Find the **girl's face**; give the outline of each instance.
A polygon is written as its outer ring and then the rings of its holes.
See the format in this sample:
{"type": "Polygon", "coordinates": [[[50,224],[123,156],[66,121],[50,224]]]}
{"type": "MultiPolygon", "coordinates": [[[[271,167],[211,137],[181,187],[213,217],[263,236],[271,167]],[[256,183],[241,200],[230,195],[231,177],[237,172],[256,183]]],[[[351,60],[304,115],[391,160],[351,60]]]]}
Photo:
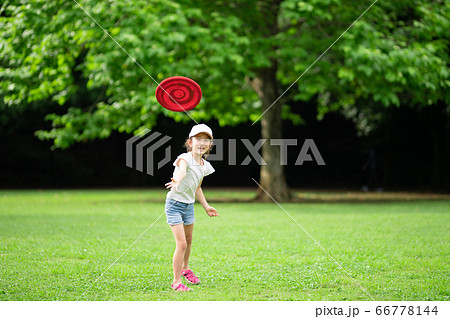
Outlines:
{"type": "Polygon", "coordinates": [[[212,141],[208,135],[204,133],[200,133],[196,135],[191,139],[192,152],[195,154],[201,155],[201,156],[207,152],[210,148],[212,145],[212,141]]]}

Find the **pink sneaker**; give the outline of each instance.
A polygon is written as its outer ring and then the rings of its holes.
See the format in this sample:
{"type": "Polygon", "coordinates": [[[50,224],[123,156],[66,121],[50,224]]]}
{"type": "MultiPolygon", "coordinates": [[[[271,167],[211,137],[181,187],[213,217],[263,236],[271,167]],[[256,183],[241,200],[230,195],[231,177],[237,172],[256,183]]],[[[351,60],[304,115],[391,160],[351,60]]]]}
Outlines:
{"type": "Polygon", "coordinates": [[[186,270],[182,270],[182,276],[184,276],[189,283],[194,284],[200,284],[200,280],[196,277],[192,270],[188,269],[186,270]]]}
{"type": "Polygon", "coordinates": [[[181,284],[176,285],[176,287],[173,283],[171,286],[172,289],[176,291],[183,291],[183,292],[187,291],[191,291],[192,289],[180,283],[181,284]]]}

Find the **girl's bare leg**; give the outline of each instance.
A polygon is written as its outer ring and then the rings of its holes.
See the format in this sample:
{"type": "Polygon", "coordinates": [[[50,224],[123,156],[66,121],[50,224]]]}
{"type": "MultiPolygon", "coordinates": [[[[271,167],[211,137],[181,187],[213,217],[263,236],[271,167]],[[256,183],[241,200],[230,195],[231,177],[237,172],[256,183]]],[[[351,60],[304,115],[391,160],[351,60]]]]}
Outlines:
{"type": "Polygon", "coordinates": [[[189,267],[188,265],[191,249],[193,234],[193,232],[194,224],[190,224],[192,225],[184,225],[184,229],[186,244],[186,250],[184,256],[182,269],[185,270],[189,269],[189,267]]]}
{"type": "Polygon", "coordinates": [[[176,248],[173,257],[173,276],[174,274],[173,284],[177,285],[181,283],[181,273],[185,254],[187,249],[187,245],[184,227],[185,226],[181,223],[176,225],[170,226],[172,231],[176,242],[176,248]]]}

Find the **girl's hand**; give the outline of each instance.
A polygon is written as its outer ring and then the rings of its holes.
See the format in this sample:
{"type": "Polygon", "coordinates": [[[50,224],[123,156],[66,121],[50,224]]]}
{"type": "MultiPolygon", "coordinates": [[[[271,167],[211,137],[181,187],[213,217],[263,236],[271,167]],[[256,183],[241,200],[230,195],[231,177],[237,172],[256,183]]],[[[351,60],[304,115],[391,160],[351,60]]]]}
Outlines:
{"type": "Polygon", "coordinates": [[[213,217],[219,216],[219,215],[216,210],[216,209],[210,206],[208,206],[205,210],[208,215],[208,216],[213,217]]]}
{"type": "Polygon", "coordinates": [[[171,189],[177,190],[178,186],[179,186],[180,182],[176,181],[172,178],[171,177],[171,182],[165,184],[167,190],[168,189],[173,190],[171,189]]]}

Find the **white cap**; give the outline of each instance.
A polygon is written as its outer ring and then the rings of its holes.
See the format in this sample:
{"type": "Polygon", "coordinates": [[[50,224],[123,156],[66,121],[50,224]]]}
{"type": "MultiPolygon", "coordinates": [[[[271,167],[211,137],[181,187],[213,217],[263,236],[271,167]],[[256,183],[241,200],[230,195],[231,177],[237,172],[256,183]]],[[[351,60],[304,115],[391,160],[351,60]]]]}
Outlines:
{"type": "Polygon", "coordinates": [[[203,124],[200,124],[193,126],[190,132],[189,137],[190,138],[200,133],[204,133],[210,136],[211,139],[213,139],[213,135],[212,131],[207,125],[203,124]]]}

